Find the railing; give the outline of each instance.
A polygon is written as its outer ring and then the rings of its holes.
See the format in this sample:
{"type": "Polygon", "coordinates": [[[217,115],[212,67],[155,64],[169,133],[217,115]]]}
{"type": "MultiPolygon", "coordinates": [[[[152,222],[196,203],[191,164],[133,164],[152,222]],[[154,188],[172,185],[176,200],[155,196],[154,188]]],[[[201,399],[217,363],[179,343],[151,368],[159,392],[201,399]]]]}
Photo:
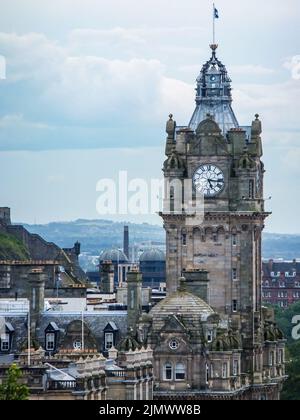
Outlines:
{"type": "Polygon", "coordinates": [[[71,390],[75,390],[77,387],[77,382],[75,381],[51,381],[49,382],[48,383],[48,390],[63,391],[71,390]]]}
{"type": "Polygon", "coordinates": [[[125,372],[121,370],[117,370],[111,371],[107,370],[106,373],[107,377],[123,377],[125,376],[125,372]]]}

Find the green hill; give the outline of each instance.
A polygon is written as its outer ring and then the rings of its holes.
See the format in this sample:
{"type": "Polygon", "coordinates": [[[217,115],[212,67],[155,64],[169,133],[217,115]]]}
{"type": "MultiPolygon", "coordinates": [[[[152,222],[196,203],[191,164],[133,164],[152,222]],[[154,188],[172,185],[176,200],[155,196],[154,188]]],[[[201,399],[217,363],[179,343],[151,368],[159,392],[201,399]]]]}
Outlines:
{"type": "Polygon", "coordinates": [[[25,246],[24,247],[23,243],[16,239],[14,236],[2,233],[0,233],[0,260],[4,260],[8,259],[13,260],[24,260],[29,258],[29,253],[25,246]]]}

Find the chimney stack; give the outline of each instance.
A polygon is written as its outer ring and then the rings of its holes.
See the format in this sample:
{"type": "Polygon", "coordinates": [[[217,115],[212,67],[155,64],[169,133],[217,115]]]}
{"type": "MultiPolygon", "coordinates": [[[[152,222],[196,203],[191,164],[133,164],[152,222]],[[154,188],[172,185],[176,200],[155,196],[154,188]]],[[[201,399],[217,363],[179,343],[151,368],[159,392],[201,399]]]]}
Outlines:
{"type": "Polygon", "coordinates": [[[142,275],[137,268],[133,268],[129,273],[128,271],[127,280],[127,315],[128,328],[131,332],[132,330],[132,334],[135,338],[137,331],[137,323],[142,313],[142,275]]]}
{"type": "Polygon", "coordinates": [[[114,266],[112,262],[113,261],[103,261],[101,264],[100,269],[100,273],[101,283],[100,288],[103,293],[109,294],[113,294],[114,292],[114,266]]]}
{"type": "Polygon", "coordinates": [[[123,247],[123,251],[127,258],[129,259],[129,228],[128,226],[124,226],[124,230],[123,247]]]}

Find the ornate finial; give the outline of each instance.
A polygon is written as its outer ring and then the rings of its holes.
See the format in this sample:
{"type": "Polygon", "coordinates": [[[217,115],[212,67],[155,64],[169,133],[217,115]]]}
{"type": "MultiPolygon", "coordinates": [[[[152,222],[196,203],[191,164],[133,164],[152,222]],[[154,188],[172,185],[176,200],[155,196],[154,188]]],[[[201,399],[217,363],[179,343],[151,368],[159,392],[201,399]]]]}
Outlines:
{"type": "Polygon", "coordinates": [[[169,115],[169,119],[172,120],[173,118],[173,114],[171,112],[169,115]]]}
{"type": "Polygon", "coordinates": [[[257,112],[255,115],[256,120],[260,119],[259,118],[259,114],[257,112]]]}
{"type": "Polygon", "coordinates": [[[210,47],[214,53],[217,49],[218,47],[218,44],[211,44],[210,47]]]}

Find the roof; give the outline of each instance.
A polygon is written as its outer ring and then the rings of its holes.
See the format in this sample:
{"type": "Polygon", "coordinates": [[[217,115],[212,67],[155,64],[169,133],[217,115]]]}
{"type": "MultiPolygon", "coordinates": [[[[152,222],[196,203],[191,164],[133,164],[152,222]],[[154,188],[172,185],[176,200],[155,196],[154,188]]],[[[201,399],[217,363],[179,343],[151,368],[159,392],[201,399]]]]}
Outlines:
{"type": "Polygon", "coordinates": [[[109,261],[123,263],[129,262],[127,257],[122,250],[116,249],[108,249],[106,250],[105,250],[101,253],[99,258],[100,260],[100,262],[105,261],[109,261]]]}
{"type": "Polygon", "coordinates": [[[157,248],[151,248],[149,249],[144,251],[141,255],[139,260],[141,261],[139,262],[147,262],[145,261],[153,262],[160,261],[164,262],[166,261],[166,257],[164,252],[161,250],[157,248]]]}
{"type": "Polygon", "coordinates": [[[226,68],[216,56],[216,45],[211,45],[212,57],[203,66],[197,81],[196,108],[192,116],[189,126],[192,130],[196,131],[200,123],[207,118],[208,114],[212,115],[216,123],[217,123],[224,135],[232,128],[238,128],[239,125],[231,105],[232,101],[231,90],[231,80],[228,75],[226,68]]]}
{"type": "Polygon", "coordinates": [[[200,323],[207,320],[211,315],[215,315],[214,310],[203,300],[197,296],[192,294],[185,289],[184,283],[182,278],[180,288],[157,304],[149,313],[153,320],[154,327],[162,327],[164,324],[166,319],[173,315],[179,318],[183,324],[198,328],[200,323]]]}

